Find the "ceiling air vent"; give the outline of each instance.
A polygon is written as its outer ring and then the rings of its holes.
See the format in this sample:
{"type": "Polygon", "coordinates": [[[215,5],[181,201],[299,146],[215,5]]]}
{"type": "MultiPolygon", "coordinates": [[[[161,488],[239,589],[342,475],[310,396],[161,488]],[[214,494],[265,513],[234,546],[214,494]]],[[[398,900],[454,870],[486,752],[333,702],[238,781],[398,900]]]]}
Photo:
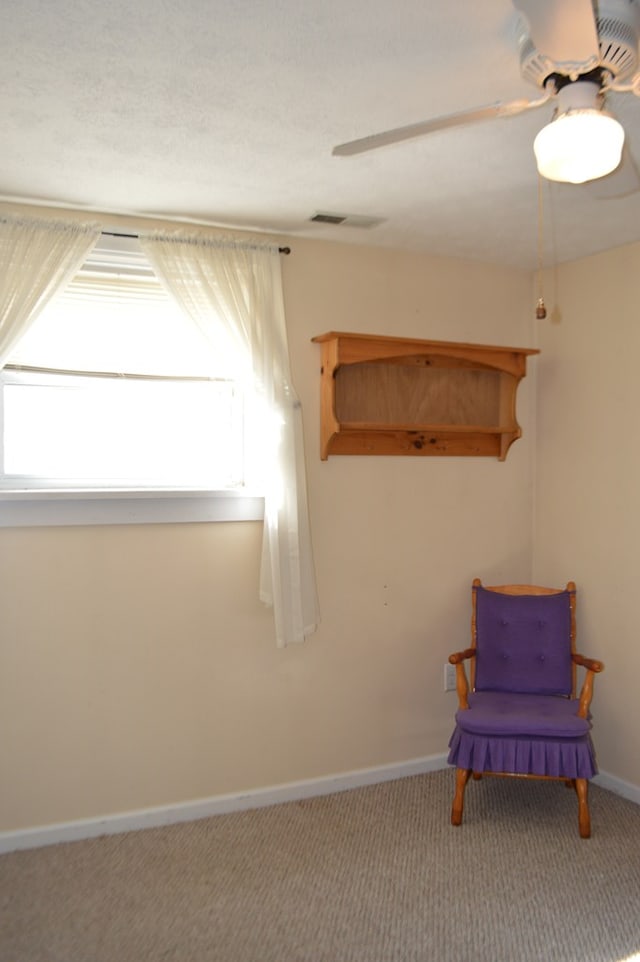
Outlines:
{"type": "Polygon", "coordinates": [[[343,223],[346,219],[346,215],[341,215],[326,213],[322,213],[318,212],[309,219],[313,222],[332,224],[336,225],[343,223]]]}
{"type": "Polygon", "coordinates": [[[325,212],[316,212],[310,219],[311,222],[335,225],[341,225],[366,229],[372,228],[384,222],[384,218],[378,218],[369,216],[349,214],[340,214],[325,212]]]}

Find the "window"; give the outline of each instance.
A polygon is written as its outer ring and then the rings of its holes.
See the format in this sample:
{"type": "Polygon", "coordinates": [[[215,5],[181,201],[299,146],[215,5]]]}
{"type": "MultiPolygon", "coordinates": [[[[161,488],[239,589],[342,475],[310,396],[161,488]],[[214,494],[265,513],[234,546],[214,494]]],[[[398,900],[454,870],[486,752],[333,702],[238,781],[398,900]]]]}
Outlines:
{"type": "MultiPolygon", "coordinates": [[[[176,520],[176,497],[199,500],[202,509],[215,492],[221,492],[225,519],[240,495],[249,498],[238,516],[256,515],[257,459],[250,437],[256,403],[233,376],[233,357],[221,327],[220,342],[213,347],[167,295],[134,238],[104,236],[67,290],[41,313],[12,354],[1,376],[0,409],[2,434],[0,488],[5,500],[57,501],[74,496],[79,501],[113,500],[118,496],[134,502],[153,496],[173,502],[172,520],[176,520]]],[[[210,503],[204,513],[211,519],[210,503]]]]}

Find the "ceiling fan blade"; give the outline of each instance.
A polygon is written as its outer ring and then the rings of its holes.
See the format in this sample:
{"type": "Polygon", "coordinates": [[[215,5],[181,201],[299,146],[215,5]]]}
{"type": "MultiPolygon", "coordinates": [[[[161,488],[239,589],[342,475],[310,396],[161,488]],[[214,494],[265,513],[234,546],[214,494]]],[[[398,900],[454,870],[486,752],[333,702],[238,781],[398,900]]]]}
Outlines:
{"type": "Polygon", "coordinates": [[[333,148],[332,154],[336,156],[348,156],[387,146],[449,128],[501,117],[512,116],[542,105],[548,101],[550,95],[546,94],[542,98],[532,101],[523,99],[504,103],[499,103],[439,117],[372,135],[342,144],[333,148]]]}
{"type": "Polygon", "coordinates": [[[628,146],[624,145],[620,165],[609,175],[590,182],[584,186],[589,188],[593,196],[598,199],[611,199],[625,197],[640,190],[640,174],[628,146]]]}
{"type": "Polygon", "coordinates": [[[592,0],[513,0],[514,7],[523,14],[528,23],[531,39],[539,53],[547,57],[556,64],[560,72],[569,74],[573,71],[584,72],[597,66],[600,59],[598,35],[592,0]]]}

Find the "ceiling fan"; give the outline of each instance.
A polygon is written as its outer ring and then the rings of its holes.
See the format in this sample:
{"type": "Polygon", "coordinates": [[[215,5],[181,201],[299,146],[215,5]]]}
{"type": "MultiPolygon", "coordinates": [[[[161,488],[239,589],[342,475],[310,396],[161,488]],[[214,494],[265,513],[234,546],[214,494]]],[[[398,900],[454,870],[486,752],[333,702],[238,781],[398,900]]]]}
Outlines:
{"type": "Polygon", "coordinates": [[[624,129],[604,105],[608,92],[630,92],[640,97],[640,74],[637,70],[640,32],[640,0],[603,0],[594,6],[592,0],[512,0],[519,14],[518,29],[521,75],[540,90],[538,98],[500,102],[404,126],[342,144],[332,149],[335,156],[349,156],[429,134],[444,129],[501,117],[510,117],[555,101],[557,105],[552,119],[535,138],[534,147],[539,173],[550,180],[572,183],[582,183],[602,178],[617,169],[616,179],[622,168],[626,168],[626,188],[615,192],[622,193],[640,186],[637,171],[624,145],[624,129]]]}

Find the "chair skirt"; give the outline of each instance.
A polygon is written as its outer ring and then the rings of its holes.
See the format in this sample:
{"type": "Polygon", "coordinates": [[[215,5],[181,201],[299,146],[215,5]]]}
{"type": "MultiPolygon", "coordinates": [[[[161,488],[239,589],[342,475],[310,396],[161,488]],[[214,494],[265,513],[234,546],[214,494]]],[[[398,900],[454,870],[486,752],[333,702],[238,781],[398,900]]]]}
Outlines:
{"type": "Polygon", "coordinates": [[[457,724],[450,741],[448,763],[459,768],[479,773],[486,772],[510,774],[543,776],[570,779],[591,779],[597,772],[595,751],[589,732],[575,738],[560,738],[479,734],[465,731],[457,724]]]}

